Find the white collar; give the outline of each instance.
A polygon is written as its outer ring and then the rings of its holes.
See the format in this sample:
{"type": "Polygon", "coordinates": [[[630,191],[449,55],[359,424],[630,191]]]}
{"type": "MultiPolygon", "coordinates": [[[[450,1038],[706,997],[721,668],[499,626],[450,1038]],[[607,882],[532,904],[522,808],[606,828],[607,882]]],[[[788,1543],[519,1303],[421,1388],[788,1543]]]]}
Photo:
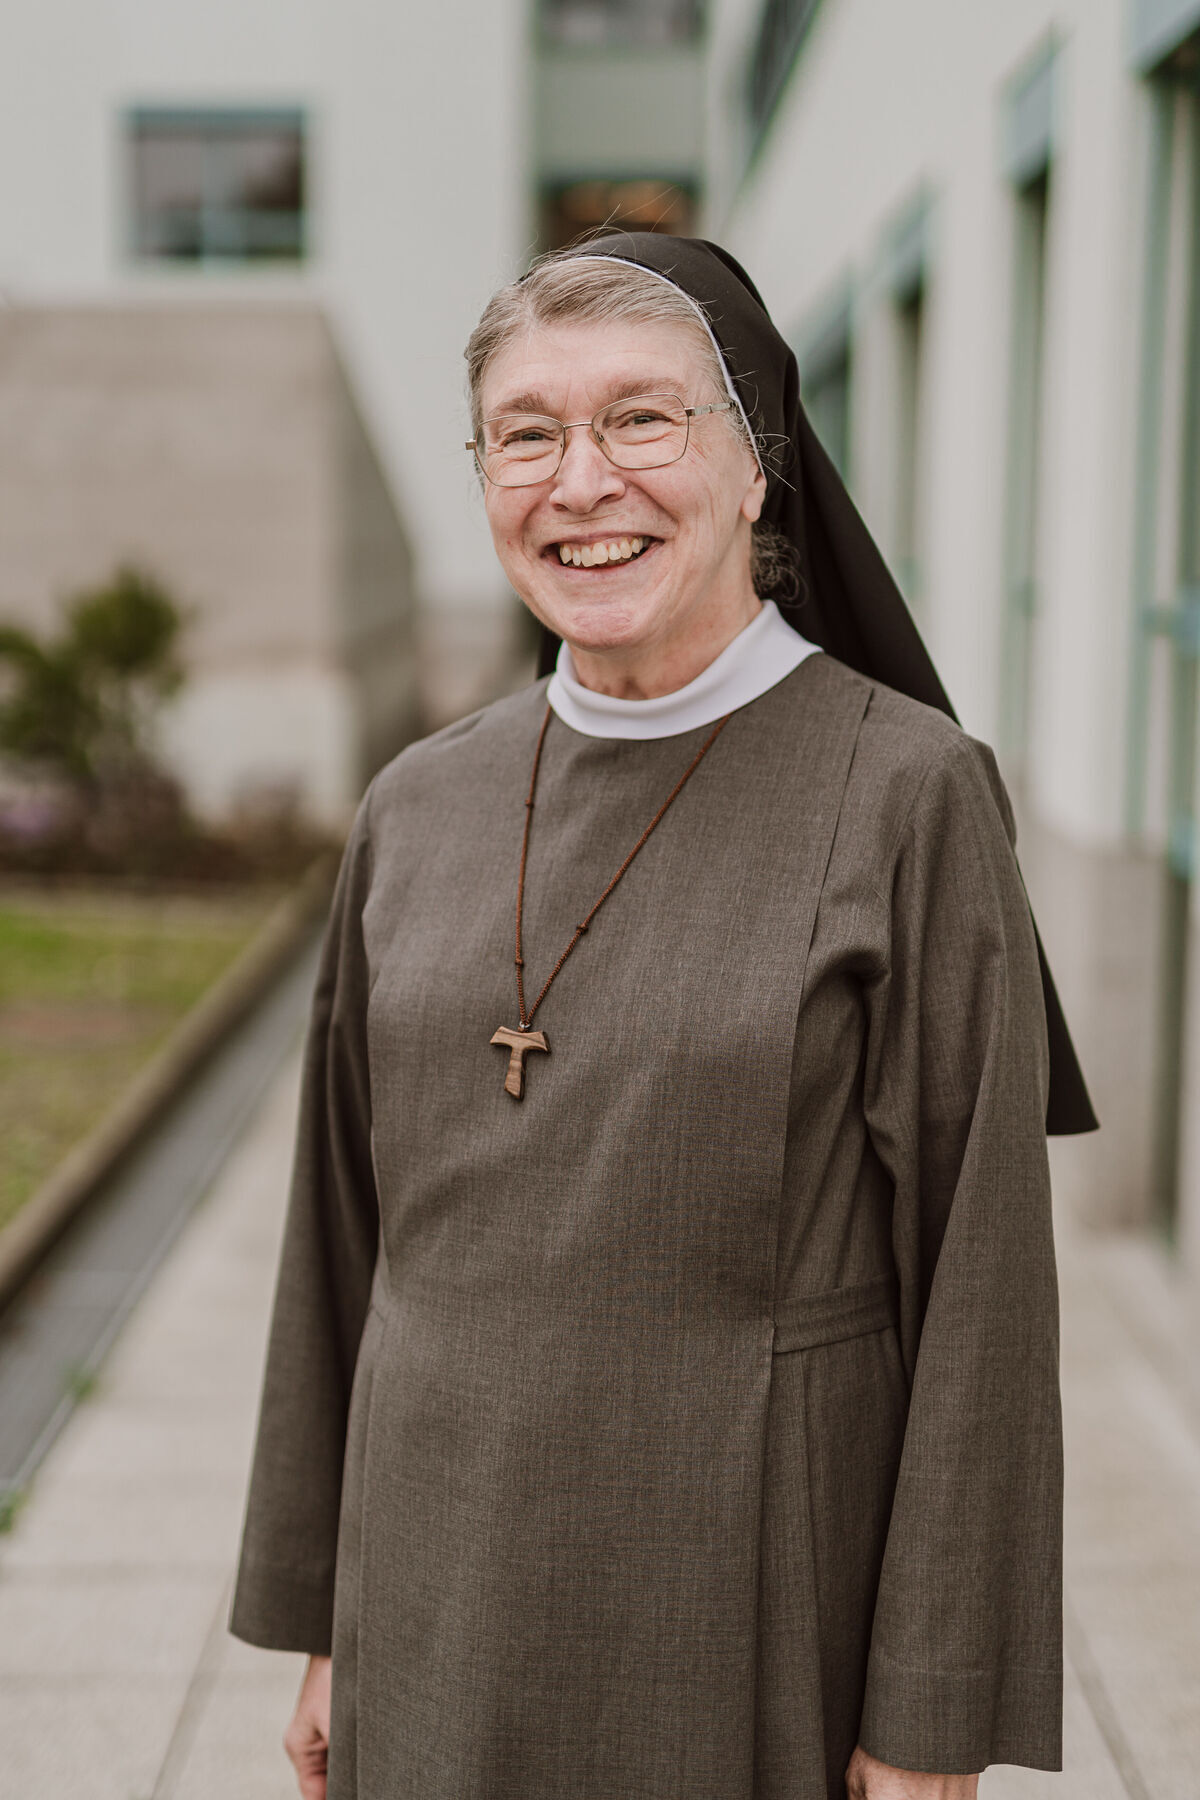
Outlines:
{"type": "Polygon", "coordinates": [[[774,602],[767,599],[753,619],[699,675],[680,689],[650,699],[633,700],[608,696],[583,686],[576,676],[568,644],[563,641],[547,690],[547,701],[561,721],[583,735],[600,738],[650,740],[684,734],[748,704],[784,679],[809,655],[819,649],[786,623],[774,602]]]}

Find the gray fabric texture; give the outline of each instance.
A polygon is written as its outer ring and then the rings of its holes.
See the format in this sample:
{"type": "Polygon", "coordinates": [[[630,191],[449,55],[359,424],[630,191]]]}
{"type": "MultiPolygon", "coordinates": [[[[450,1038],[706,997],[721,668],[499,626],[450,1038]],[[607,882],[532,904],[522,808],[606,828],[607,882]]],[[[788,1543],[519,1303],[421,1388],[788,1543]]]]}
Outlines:
{"type": "MultiPolygon", "coordinates": [[[[840,1800],[854,1743],[895,1766],[950,1773],[1005,1762],[1061,1767],[1061,1460],[1056,1289],[1044,1120],[1050,1063],[1035,938],[1016,860],[1011,808],[990,749],[942,714],[818,653],[733,718],[564,968],[536,1019],[551,1052],[529,1058],[524,1101],[509,1098],[494,1029],[516,1023],[512,928],[523,807],[545,682],[409,748],[379,773],[363,801],[342,863],[307,1040],[298,1135],[231,1628],[250,1643],[334,1655],[329,1800],[840,1800]]],[[[533,816],[525,922],[527,988],[535,994],[568,938],[708,732],[643,743],[587,738],[551,719],[533,816]]]]}

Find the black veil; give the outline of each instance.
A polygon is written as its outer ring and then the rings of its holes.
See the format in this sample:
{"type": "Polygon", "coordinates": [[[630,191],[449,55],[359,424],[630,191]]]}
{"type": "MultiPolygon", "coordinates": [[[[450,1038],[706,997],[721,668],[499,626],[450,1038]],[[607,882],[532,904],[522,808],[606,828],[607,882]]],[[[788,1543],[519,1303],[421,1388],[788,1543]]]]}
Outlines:
{"type": "MultiPolygon", "coordinates": [[[[797,363],[793,353],[772,322],[753,283],[730,254],[708,241],[643,232],[613,231],[575,247],[569,254],[610,257],[638,265],[672,282],[698,305],[712,332],[745,415],[781,454],[766,457],[767,496],[761,517],[787,537],[799,560],[799,594],[776,597],[781,612],[805,638],[860,672],[940,710],[959,722],[904,600],[832,461],[823,449],[801,403],[797,363]]],[[[1046,1133],[1064,1135],[1096,1129],[1098,1125],[1034,920],[1047,1020],[1051,1069],[1046,1133]]],[[[551,672],[560,640],[543,627],[538,674],[551,672]]]]}

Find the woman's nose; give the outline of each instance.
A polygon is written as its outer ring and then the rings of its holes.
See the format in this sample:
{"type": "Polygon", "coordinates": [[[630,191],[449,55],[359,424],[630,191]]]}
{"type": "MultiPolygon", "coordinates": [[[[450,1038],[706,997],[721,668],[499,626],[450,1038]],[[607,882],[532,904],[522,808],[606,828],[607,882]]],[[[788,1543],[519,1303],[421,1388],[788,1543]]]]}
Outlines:
{"type": "Polygon", "coordinates": [[[622,493],[624,486],[620,472],[606,457],[589,426],[568,428],[562,461],[555,476],[550,497],[551,503],[576,513],[587,513],[602,500],[622,493]]]}

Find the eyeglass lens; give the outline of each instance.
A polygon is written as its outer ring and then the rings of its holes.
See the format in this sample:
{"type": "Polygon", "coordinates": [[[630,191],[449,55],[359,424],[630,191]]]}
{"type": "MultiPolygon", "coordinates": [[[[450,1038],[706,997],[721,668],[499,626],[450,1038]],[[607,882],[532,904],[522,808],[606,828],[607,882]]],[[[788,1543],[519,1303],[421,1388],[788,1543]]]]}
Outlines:
{"type": "MultiPolygon", "coordinates": [[[[591,424],[603,450],[614,465],[629,469],[658,467],[681,458],[688,443],[689,418],[681,400],[671,395],[643,395],[615,402],[598,412],[591,424]]],[[[500,486],[530,485],[550,477],[556,471],[564,451],[565,429],[561,421],[537,415],[505,415],[485,421],[476,440],[477,455],[489,480],[500,486]]]]}

